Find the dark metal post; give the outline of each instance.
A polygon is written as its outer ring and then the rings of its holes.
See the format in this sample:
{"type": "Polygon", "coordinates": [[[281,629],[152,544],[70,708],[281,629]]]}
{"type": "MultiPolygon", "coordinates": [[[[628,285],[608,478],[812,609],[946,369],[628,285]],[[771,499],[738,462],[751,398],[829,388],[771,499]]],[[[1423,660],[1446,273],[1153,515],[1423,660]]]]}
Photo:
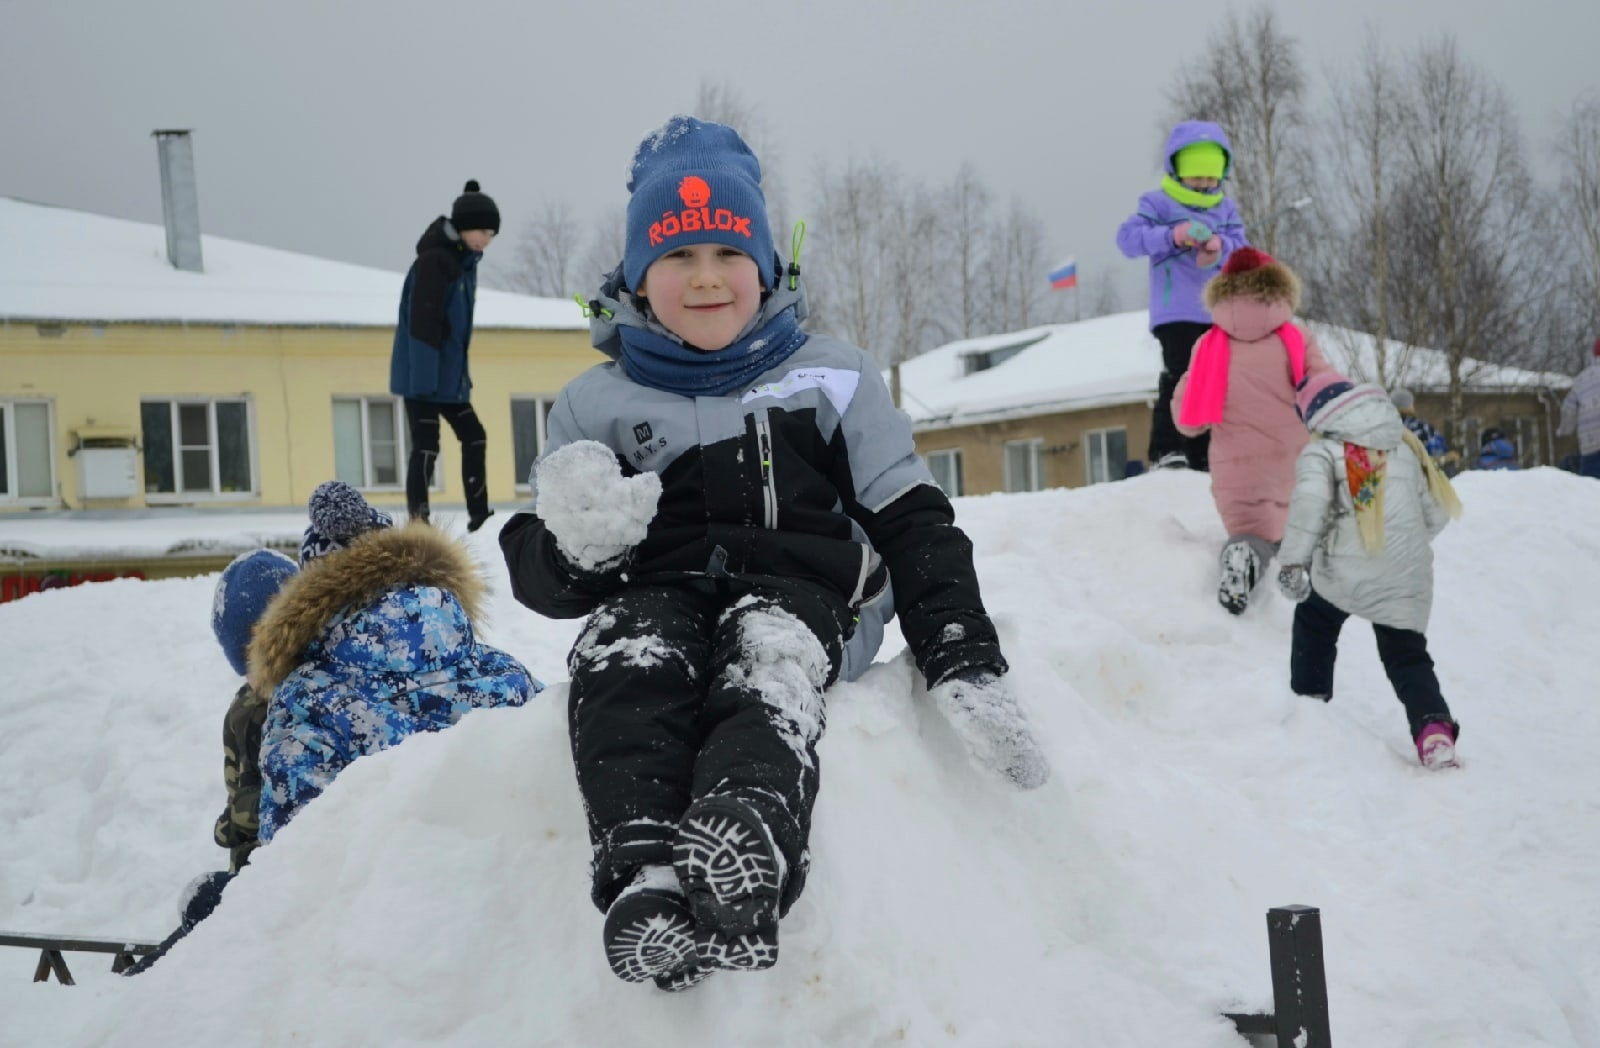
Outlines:
{"type": "Polygon", "coordinates": [[[1279,1048],[1331,1048],[1328,999],[1319,909],[1310,906],[1293,905],[1271,908],[1267,913],[1277,1041],[1279,1048]]]}

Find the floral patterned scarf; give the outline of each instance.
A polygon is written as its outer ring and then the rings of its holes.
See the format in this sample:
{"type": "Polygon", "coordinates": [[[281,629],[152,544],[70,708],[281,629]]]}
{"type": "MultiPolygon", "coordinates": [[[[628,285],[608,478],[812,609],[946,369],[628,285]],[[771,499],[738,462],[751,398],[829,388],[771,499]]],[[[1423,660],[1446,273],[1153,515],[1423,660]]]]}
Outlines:
{"type": "Polygon", "coordinates": [[[1384,547],[1384,497],[1383,484],[1388,455],[1386,451],[1345,442],[1345,461],[1348,487],[1354,504],[1356,520],[1363,544],[1368,553],[1379,553],[1384,547]]]}

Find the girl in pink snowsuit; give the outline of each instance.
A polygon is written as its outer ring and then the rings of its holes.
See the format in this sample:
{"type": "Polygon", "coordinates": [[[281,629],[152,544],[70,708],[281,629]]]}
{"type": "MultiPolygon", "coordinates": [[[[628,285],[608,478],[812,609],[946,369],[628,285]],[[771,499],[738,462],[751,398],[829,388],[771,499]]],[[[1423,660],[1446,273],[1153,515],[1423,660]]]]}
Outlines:
{"type": "Polygon", "coordinates": [[[1214,325],[1195,345],[1190,366],[1174,393],[1177,429],[1187,437],[1210,431],[1211,492],[1229,536],[1222,550],[1219,601],[1232,614],[1243,613],[1253,589],[1281,542],[1295,479],[1295,459],[1310,438],[1295,406],[1295,388],[1309,376],[1330,369],[1312,335],[1291,322],[1300,298],[1300,281],[1289,268],[1259,249],[1244,247],[1232,253],[1220,274],[1205,285],[1204,298],[1214,325]]]}

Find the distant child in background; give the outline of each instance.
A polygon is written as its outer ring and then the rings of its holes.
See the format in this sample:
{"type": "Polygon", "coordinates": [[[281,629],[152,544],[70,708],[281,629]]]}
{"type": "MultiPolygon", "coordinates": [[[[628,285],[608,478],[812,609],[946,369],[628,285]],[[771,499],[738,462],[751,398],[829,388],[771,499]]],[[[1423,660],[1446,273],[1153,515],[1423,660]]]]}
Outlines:
{"type": "Polygon", "coordinates": [[[1458,727],[1443,696],[1425,640],[1433,590],[1431,541],[1462,508],[1448,480],[1415,437],[1404,427],[1391,400],[1375,385],[1355,385],[1333,371],[1310,377],[1298,394],[1298,405],[1314,438],[1298,458],[1292,505],[1280,556],[1279,587],[1297,605],[1292,631],[1291,688],[1298,695],[1331,700],[1338,634],[1348,615],[1372,621],[1381,662],[1406,713],[1420,762],[1428,768],[1454,767],[1458,727]]]}
{"type": "Polygon", "coordinates": [[[1575,379],[1571,388],[1563,400],[1557,435],[1577,434],[1580,456],[1578,471],[1582,476],[1600,479],[1600,338],[1593,345],[1593,360],[1575,379]]]}
{"type": "Polygon", "coordinates": [[[1153,413],[1148,458],[1155,467],[1208,469],[1208,435],[1186,437],[1174,426],[1172,404],[1177,383],[1188,369],[1193,345],[1210,327],[1211,315],[1201,300],[1202,285],[1230,254],[1248,242],[1235,206],[1221,191],[1231,169],[1231,144],[1218,124],[1202,121],[1179,122],[1170,134],[1165,151],[1165,172],[1160,189],[1141,195],[1136,212],[1120,226],[1116,242],[1127,258],[1149,257],[1149,312],[1151,331],[1161,345],[1163,362],[1153,413]]]}
{"type": "MultiPolygon", "coordinates": [[[[200,875],[186,887],[180,909],[180,926],[151,953],[123,973],[131,975],[145,971],[214,910],[228,882],[247,863],[258,842],[258,811],[261,786],[259,759],[261,733],[266,714],[266,698],[246,682],[239,687],[228,708],[223,723],[224,779],[227,797],[226,806],[214,825],[214,840],[230,852],[229,870],[200,875]]],[[[283,585],[299,571],[295,561],[270,549],[259,549],[238,556],[221,572],[214,593],[211,617],[213,633],[234,671],[242,677],[247,673],[247,651],[253,630],[283,585]]]]}
{"type": "Polygon", "coordinates": [[[1487,427],[1480,435],[1480,450],[1476,468],[1480,470],[1519,470],[1518,456],[1514,443],[1497,427],[1487,427]]]}
{"type": "Polygon", "coordinates": [[[970,539],[955,525],[953,508],[916,453],[907,417],[895,409],[878,367],[860,348],[801,329],[806,297],[797,262],[781,265],[769,229],[759,161],[733,128],[679,115],[638,144],[631,167],[624,257],[590,304],[593,342],[610,358],[566,385],[549,414],[549,444],[535,468],[533,511],[515,515],[499,534],[516,598],[541,615],[588,618],[570,654],[569,732],[592,844],[591,899],[606,914],[601,935],[609,965],[621,979],[681,991],[719,970],[764,970],[777,962],[779,922],[804,889],[828,688],[849,668],[846,652],[861,609],[890,579],[904,637],[933,700],[981,770],[1017,790],[1039,787],[1050,771],[1007,680],[1008,665],[980,595],[970,539]]]}
{"type": "Polygon", "coordinates": [[[1434,427],[1416,413],[1414,396],[1410,390],[1402,387],[1393,390],[1389,396],[1399,412],[1403,423],[1418,440],[1435,463],[1450,477],[1460,470],[1460,457],[1458,453],[1449,450],[1445,439],[1434,427]]]}
{"type": "Polygon", "coordinates": [[[1235,252],[1204,290],[1204,302],[1215,321],[1196,345],[1192,364],[1176,388],[1177,430],[1189,437],[1210,433],[1211,494],[1229,536],[1220,553],[1221,575],[1217,599],[1232,614],[1242,613],[1281,540],[1295,478],[1295,460],[1309,438],[1295,408],[1295,389],[1306,377],[1329,370],[1313,335],[1291,322],[1301,294],[1300,281],[1288,267],[1256,248],[1244,247],[1235,252]]]}
{"type": "Polygon", "coordinates": [[[269,842],[304,805],[320,794],[344,768],[362,756],[389,749],[415,733],[443,730],[476,708],[519,706],[542,687],[515,658],[476,640],[475,625],[483,611],[488,585],[462,543],[422,521],[397,529],[347,484],[332,480],[320,486],[310,498],[310,521],[301,550],[302,571],[286,585],[257,626],[249,650],[250,682],[258,692],[271,695],[261,741],[260,841],[269,842]]]}

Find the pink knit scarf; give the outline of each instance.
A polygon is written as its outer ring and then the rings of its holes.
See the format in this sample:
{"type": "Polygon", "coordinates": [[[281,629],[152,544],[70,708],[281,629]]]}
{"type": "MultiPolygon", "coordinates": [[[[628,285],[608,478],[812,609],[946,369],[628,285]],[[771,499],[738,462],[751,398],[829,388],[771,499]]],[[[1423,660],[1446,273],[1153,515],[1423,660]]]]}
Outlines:
{"type": "MultiPolygon", "coordinates": [[[[1188,371],[1188,380],[1180,410],[1179,423],[1187,427],[1197,427],[1222,423],[1227,392],[1230,355],[1229,337],[1221,327],[1214,325],[1196,343],[1188,371]]],[[[1286,323],[1276,330],[1289,357],[1294,387],[1298,387],[1305,375],[1305,343],[1303,334],[1293,323],[1286,323]]]]}

